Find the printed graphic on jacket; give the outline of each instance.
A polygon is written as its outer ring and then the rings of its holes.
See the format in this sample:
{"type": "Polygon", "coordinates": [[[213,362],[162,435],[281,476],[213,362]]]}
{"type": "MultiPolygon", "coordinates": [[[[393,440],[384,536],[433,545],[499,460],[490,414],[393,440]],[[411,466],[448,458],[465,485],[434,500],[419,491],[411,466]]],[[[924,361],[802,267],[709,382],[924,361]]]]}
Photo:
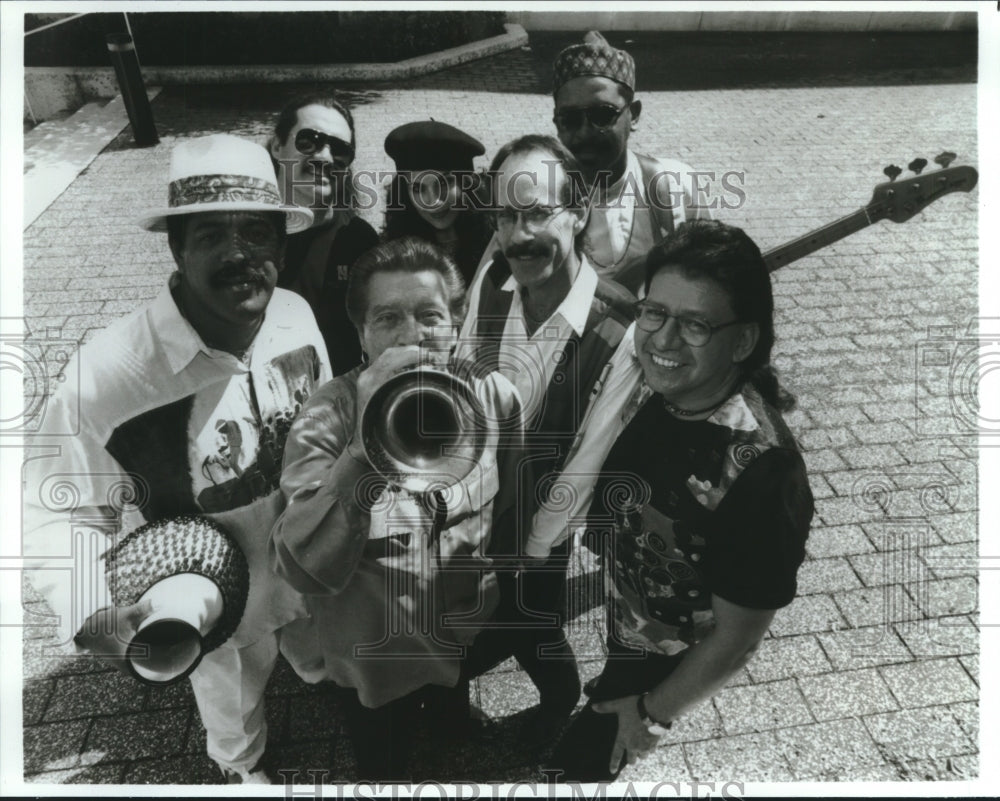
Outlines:
{"type": "Polygon", "coordinates": [[[215,384],[200,392],[143,413],[118,426],[105,447],[126,471],[142,476],[149,485],[149,508],[143,512],[147,519],[189,513],[226,511],[244,506],[278,488],[284,444],[292,422],[315,387],[319,373],[319,358],[313,346],[305,346],[253,367],[252,371],[215,384]]]}

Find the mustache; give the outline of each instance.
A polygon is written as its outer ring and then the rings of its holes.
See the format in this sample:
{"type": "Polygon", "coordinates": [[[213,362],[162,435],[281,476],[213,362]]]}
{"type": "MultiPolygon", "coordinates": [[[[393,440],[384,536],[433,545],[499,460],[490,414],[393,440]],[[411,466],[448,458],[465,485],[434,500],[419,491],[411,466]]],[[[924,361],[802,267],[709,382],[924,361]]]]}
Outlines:
{"type": "Polygon", "coordinates": [[[255,268],[241,267],[232,267],[228,268],[224,268],[212,276],[210,281],[213,286],[220,286],[237,283],[257,283],[262,284],[266,282],[266,277],[265,273],[255,268]]]}
{"type": "Polygon", "coordinates": [[[548,255],[549,250],[545,247],[540,245],[526,244],[520,245],[513,245],[506,250],[504,254],[508,259],[513,258],[530,258],[543,257],[548,255]]]}

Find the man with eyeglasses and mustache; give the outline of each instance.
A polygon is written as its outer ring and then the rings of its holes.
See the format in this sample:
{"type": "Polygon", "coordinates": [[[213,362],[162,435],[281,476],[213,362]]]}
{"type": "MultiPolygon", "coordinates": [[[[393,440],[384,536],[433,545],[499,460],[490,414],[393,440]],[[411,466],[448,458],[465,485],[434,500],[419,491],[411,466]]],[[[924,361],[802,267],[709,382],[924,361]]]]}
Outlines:
{"type": "Polygon", "coordinates": [[[493,627],[478,636],[467,664],[469,676],[478,675],[513,653],[539,689],[540,705],[530,728],[529,745],[534,749],[551,743],[575,706],[581,690],[575,659],[560,622],[565,601],[569,542],[564,542],[533,563],[524,551],[528,523],[545,494],[545,482],[560,466],[604,367],[626,330],[635,298],[621,286],[600,278],[581,249],[581,238],[587,224],[588,206],[575,157],[554,137],[528,135],[502,146],[490,166],[494,204],[490,214],[499,248],[478,273],[470,290],[469,311],[460,335],[459,348],[485,370],[497,370],[513,383],[521,395],[529,457],[522,461],[516,484],[500,490],[516,493],[516,503],[497,505],[517,510],[507,518],[494,521],[493,555],[526,562],[524,570],[500,571],[501,602],[493,627]]]}
{"type": "Polygon", "coordinates": [[[360,256],[378,243],[378,236],[374,229],[354,212],[351,167],[355,154],[355,125],[350,109],[328,95],[308,95],[292,99],[280,113],[269,146],[283,196],[286,201],[311,210],[314,216],[313,225],[307,230],[288,237],[285,269],[279,277],[279,287],[291,289],[306,298],[312,308],[328,350],[334,375],[346,373],[361,362],[361,349],[356,330],[346,315],[345,304],[347,281],[351,267],[360,256]]]}
{"type": "Polygon", "coordinates": [[[636,128],[643,105],[635,97],[635,63],[630,53],[612,47],[599,32],[588,32],[583,43],[564,48],[554,62],[554,119],[559,139],[576,156],[591,193],[591,213],[582,244],[593,268],[604,278],[613,279],[637,293],[642,280],[646,252],[687,219],[708,218],[707,199],[693,197],[698,172],[678,160],[646,156],[628,149],[629,137],[636,128]]]}

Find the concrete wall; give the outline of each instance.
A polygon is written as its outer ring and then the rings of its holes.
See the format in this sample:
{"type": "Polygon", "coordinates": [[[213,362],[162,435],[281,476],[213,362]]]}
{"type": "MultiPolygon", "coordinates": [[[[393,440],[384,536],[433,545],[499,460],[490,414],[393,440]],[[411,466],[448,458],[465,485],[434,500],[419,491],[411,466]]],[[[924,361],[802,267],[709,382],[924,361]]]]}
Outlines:
{"type": "Polygon", "coordinates": [[[680,31],[934,31],[976,30],[977,14],[973,11],[945,12],[797,12],[793,11],[739,12],[726,11],[604,12],[522,12],[508,12],[508,21],[520,24],[528,31],[564,30],[641,31],[649,30],[680,31]]]}

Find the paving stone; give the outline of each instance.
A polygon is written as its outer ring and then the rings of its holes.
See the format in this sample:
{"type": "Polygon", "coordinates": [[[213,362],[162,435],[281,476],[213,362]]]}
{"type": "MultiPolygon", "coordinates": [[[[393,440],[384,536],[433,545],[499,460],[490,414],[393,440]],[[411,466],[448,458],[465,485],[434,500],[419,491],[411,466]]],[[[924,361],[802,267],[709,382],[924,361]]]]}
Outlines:
{"type": "Polygon", "coordinates": [[[23,724],[28,725],[39,723],[41,720],[54,688],[55,682],[51,680],[25,680],[22,691],[22,704],[23,724]]]}
{"type": "Polygon", "coordinates": [[[956,756],[930,760],[908,760],[900,762],[898,766],[899,775],[902,780],[916,782],[943,781],[969,781],[979,776],[979,768],[978,759],[973,756],[956,756]]]}
{"type": "Polygon", "coordinates": [[[762,731],[805,723],[813,720],[801,694],[792,679],[759,685],[724,689],[714,697],[714,703],[719,712],[727,735],[762,731]]]}
{"type": "Polygon", "coordinates": [[[838,453],[850,468],[866,468],[905,464],[905,460],[896,448],[890,445],[867,445],[852,447],[843,447],[838,449],[838,453]]]}
{"type": "Polygon", "coordinates": [[[809,476],[809,481],[810,489],[815,500],[834,497],[835,493],[823,474],[809,476]]]}
{"type": "Polygon", "coordinates": [[[797,779],[809,778],[816,780],[843,775],[853,776],[857,770],[878,768],[884,765],[880,751],[859,719],[849,718],[834,721],[782,729],[776,732],[776,738],[784,749],[784,755],[797,779]]]}
{"type": "Polygon", "coordinates": [[[192,708],[196,705],[189,681],[182,681],[165,687],[155,686],[149,686],[145,709],[149,710],[179,708],[192,708]]]}
{"type": "Polygon", "coordinates": [[[181,710],[172,710],[152,713],[147,712],[94,719],[87,740],[88,749],[103,751],[109,759],[120,760],[178,755],[183,752],[189,718],[189,712],[181,710]]]}
{"type": "Polygon", "coordinates": [[[863,719],[875,742],[880,745],[886,758],[891,761],[904,761],[910,759],[929,759],[973,753],[976,748],[946,707],[929,707],[918,709],[911,709],[868,716],[863,719]]]}
{"type": "Polygon", "coordinates": [[[874,547],[860,526],[825,526],[813,527],[806,542],[807,555],[816,559],[839,556],[847,556],[872,552],[874,547]]]}
{"type": "Polygon", "coordinates": [[[278,784],[284,784],[286,775],[290,781],[315,786],[315,777],[320,775],[325,783],[330,783],[357,780],[353,759],[337,761],[334,756],[335,744],[329,740],[295,745],[281,745],[269,747],[272,752],[267,758],[278,784]]]}
{"type": "Polygon", "coordinates": [[[980,634],[972,620],[967,616],[956,616],[925,619],[896,624],[895,629],[915,657],[953,656],[978,654],[980,634]]]}
{"type": "MultiPolygon", "coordinates": [[[[122,763],[109,765],[98,764],[63,770],[46,771],[32,774],[25,774],[25,781],[30,783],[49,784],[115,784],[126,783],[122,778],[126,765],[122,763]]],[[[83,795],[82,791],[79,795],[83,795]]]]}
{"type": "Polygon", "coordinates": [[[722,782],[737,781],[790,781],[794,776],[784,757],[784,747],[778,741],[774,732],[765,732],[683,744],[684,750],[692,777],[697,780],[722,782]]]}
{"type": "Polygon", "coordinates": [[[831,665],[814,634],[794,637],[767,638],[762,641],[758,651],[746,667],[754,683],[758,684],[805,675],[810,675],[827,672],[832,669],[831,665]]]}
{"type": "Polygon", "coordinates": [[[74,768],[80,766],[80,754],[83,750],[84,740],[90,725],[89,721],[81,720],[54,724],[43,724],[23,727],[24,769],[26,774],[49,770],[74,768]]]}
{"type": "MultiPolygon", "coordinates": [[[[921,557],[929,569],[931,578],[978,577],[980,570],[980,562],[977,543],[973,542],[964,542],[926,547],[921,550],[921,557]]],[[[983,560],[983,566],[988,568],[993,560],[983,560]]]]}
{"type": "Polygon", "coordinates": [[[940,516],[929,516],[926,521],[938,532],[944,541],[950,543],[976,542],[978,538],[978,513],[969,511],[940,516]]]}
{"type": "Polygon", "coordinates": [[[978,699],[978,689],[956,658],[921,659],[911,663],[880,667],[879,670],[903,708],[913,708],[978,699]]]}
{"type": "Polygon", "coordinates": [[[68,676],[59,678],[45,716],[46,722],[141,711],[146,698],[146,686],[117,671],[109,673],[80,676],[68,676]]]}
{"type": "Polygon", "coordinates": [[[797,575],[798,591],[799,595],[807,595],[858,588],[862,586],[860,581],[847,559],[841,557],[805,561],[800,567],[797,575]]]}
{"type": "Polygon", "coordinates": [[[979,656],[978,655],[967,655],[960,657],[959,661],[966,669],[972,679],[979,685],[979,656]]]}
{"type": "Polygon", "coordinates": [[[918,548],[900,550],[847,556],[848,562],[866,587],[879,588],[904,582],[909,587],[929,579],[929,571],[921,555],[925,549],[918,548]]]}
{"type": "Polygon", "coordinates": [[[900,780],[899,770],[894,765],[883,764],[828,771],[813,775],[796,775],[796,780],[802,782],[891,782],[900,780]]]}
{"type": "Polygon", "coordinates": [[[803,457],[809,473],[822,473],[834,470],[843,469],[846,464],[835,449],[826,448],[821,450],[807,451],[803,451],[803,457]]]}
{"type": "Polygon", "coordinates": [[[672,726],[663,737],[663,743],[678,743],[689,742],[720,737],[726,734],[719,714],[712,701],[706,701],[698,705],[690,712],[675,720],[672,726]]]}
{"type": "Polygon", "coordinates": [[[816,515],[824,526],[839,526],[851,524],[868,523],[882,518],[884,513],[864,506],[856,499],[852,497],[838,497],[818,500],[816,504],[816,515]]]}
{"type": "Polygon", "coordinates": [[[122,783],[139,785],[146,784],[225,784],[223,775],[215,763],[206,756],[198,757],[186,756],[182,758],[146,759],[133,761],[128,765],[122,783]]]}
{"type": "Polygon", "coordinates": [[[833,667],[837,671],[849,670],[878,665],[912,661],[913,657],[896,632],[885,625],[861,628],[847,628],[837,631],[818,634],[817,637],[833,667]]]}
{"type": "Polygon", "coordinates": [[[479,708],[491,719],[507,717],[538,704],[538,692],[526,673],[518,671],[514,673],[502,672],[492,672],[479,678],[479,708]]]}
{"type": "Polygon", "coordinates": [[[861,670],[831,673],[820,676],[800,677],[798,683],[816,719],[822,721],[895,710],[900,707],[875,668],[861,670]]]}
{"type": "MultiPolygon", "coordinates": [[[[653,777],[659,777],[663,780],[667,780],[669,784],[661,785],[659,790],[649,789],[649,798],[661,793],[666,797],[670,797],[674,782],[682,782],[692,778],[685,759],[684,750],[681,745],[661,745],[655,749],[634,765],[627,765],[618,776],[617,782],[648,782],[653,777]]],[[[683,790],[688,788],[682,784],[683,790]]]]}
{"type": "Polygon", "coordinates": [[[789,606],[779,610],[771,624],[770,630],[773,636],[778,637],[816,632],[822,632],[846,625],[844,618],[830,596],[825,595],[797,596],[789,606]]]}
{"type": "Polygon", "coordinates": [[[952,713],[964,731],[971,739],[975,743],[979,742],[980,726],[980,709],[978,700],[969,702],[953,704],[950,707],[952,713]]]}
{"type": "Polygon", "coordinates": [[[888,585],[883,587],[854,590],[835,593],[834,599],[850,625],[855,628],[877,625],[887,625],[902,621],[917,619],[921,617],[920,611],[905,590],[903,585],[888,585]]]}
{"type": "Polygon", "coordinates": [[[908,591],[925,614],[932,617],[959,615],[978,611],[978,583],[975,578],[965,577],[958,578],[913,582],[907,585],[908,591]]]}
{"type": "Polygon", "coordinates": [[[820,428],[804,431],[798,436],[799,443],[803,449],[815,450],[845,446],[855,445],[859,442],[848,428],[838,427],[832,428],[820,428]]]}

